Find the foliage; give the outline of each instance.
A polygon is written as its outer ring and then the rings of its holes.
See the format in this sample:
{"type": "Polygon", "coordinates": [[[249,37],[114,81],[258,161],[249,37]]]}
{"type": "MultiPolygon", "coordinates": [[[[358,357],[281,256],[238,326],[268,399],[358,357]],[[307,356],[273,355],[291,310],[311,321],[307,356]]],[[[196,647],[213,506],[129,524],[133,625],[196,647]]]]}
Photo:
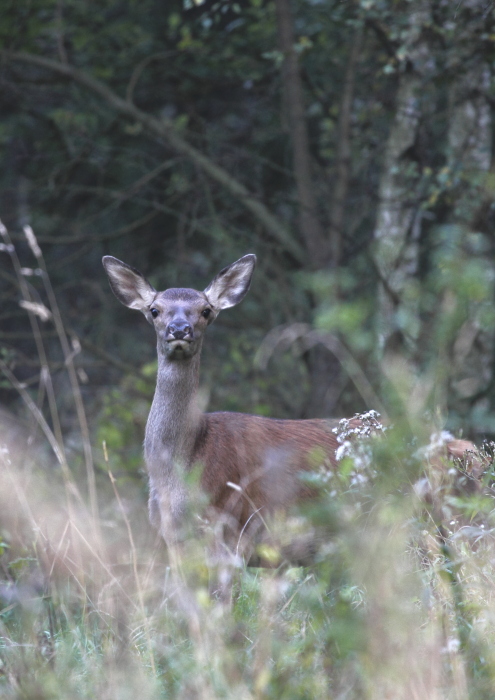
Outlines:
{"type": "Polygon", "coordinates": [[[169,557],[150,537],[149,529],[138,513],[144,507],[125,481],[112,494],[108,483],[100,482],[101,517],[95,522],[78,496],[78,486],[70,476],[65,493],[57,473],[43,475],[28,464],[19,470],[17,446],[3,451],[1,476],[0,687],[3,698],[127,697],[138,692],[145,697],[177,697],[316,698],[409,697],[420,692],[438,698],[489,698],[494,694],[495,674],[491,580],[493,573],[493,495],[490,488],[470,495],[462,490],[463,474],[434,459],[427,468],[400,431],[387,431],[379,438],[364,439],[334,473],[316,472],[311,483],[321,491],[319,499],[280,522],[271,521],[272,549],[279,566],[271,570],[239,568],[223,559],[205,568],[204,551],[211,545],[208,528],[183,542],[169,557]],[[307,536],[316,550],[311,568],[287,568],[280,560],[281,545],[307,536]],[[232,600],[217,585],[233,574],[232,600]]]}

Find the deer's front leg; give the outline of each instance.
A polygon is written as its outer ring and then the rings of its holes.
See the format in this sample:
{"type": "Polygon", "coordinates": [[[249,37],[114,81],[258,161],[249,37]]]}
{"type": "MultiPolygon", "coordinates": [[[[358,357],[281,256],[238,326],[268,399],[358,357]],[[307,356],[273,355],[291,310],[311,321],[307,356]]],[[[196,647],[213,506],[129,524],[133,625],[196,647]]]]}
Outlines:
{"type": "Polygon", "coordinates": [[[186,518],[186,512],[187,494],[185,486],[176,475],[169,475],[166,480],[150,478],[150,485],[148,506],[150,523],[159,531],[166,542],[169,546],[183,539],[187,525],[186,518]]]}
{"type": "Polygon", "coordinates": [[[157,492],[155,488],[151,486],[150,482],[148,505],[149,520],[153,528],[160,530],[161,521],[159,500],[157,492]]]}

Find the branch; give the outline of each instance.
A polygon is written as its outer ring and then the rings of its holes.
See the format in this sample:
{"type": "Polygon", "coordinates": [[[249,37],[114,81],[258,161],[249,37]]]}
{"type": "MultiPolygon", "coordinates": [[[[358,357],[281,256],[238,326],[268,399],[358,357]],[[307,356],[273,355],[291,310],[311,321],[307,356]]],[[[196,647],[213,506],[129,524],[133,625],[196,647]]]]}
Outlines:
{"type": "Polygon", "coordinates": [[[100,97],[117,112],[138,122],[151,133],[165,140],[170,147],[178,153],[189,158],[208,175],[221,185],[247,209],[286,249],[298,262],[303,263],[306,257],[303,249],[276,217],[273,216],[265,205],[254,198],[247,188],[224,169],[213,162],[181,137],[170,120],[156,118],[144,112],[132,104],[121,98],[103,83],[72,66],[39,56],[23,52],[2,51],[1,55],[8,59],[26,63],[53,71],[85,87],[100,97]]]}
{"type": "Polygon", "coordinates": [[[80,343],[88,352],[100,358],[106,363],[111,365],[128,375],[137,376],[142,380],[149,384],[152,389],[155,382],[153,377],[148,376],[142,372],[140,368],[125,362],[118,357],[106,351],[102,348],[94,344],[86,338],[78,337],[80,343]]]}
{"type": "MultiPolygon", "coordinates": [[[[104,233],[86,234],[75,234],[72,236],[49,236],[37,235],[37,239],[39,243],[47,244],[66,245],[91,241],[97,241],[108,240],[125,236],[149,222],[160,213],[157,211],[151,211],[142,217],[122,227],[113,231],[108,231],[104,233]]],[[[13,240],[24,240],[24,237],[20,235],[12,235],[13,240]]]]}
{"type": "Polygon", "coordinates": [[[3,372],[7,379],[18,392],[26,404],[48,440],[59,462],[62,467],[66,462],[65,457],[59,443],[38,407],[36,405],[22,384],[18,381],[5,362],[0,357],[0,370],[3,372]]]}
{"type": "Polygon", "coordinates": [[[126,100],[131,103],[133,103],[134,91],[137,83],[142,73],[149,64],[156,60],[169,58],[177,53],[177,51],[167,51],[163,52],[159,52],[148,56],[139,63],[134,70],[129,81],[126,91],[126,100]]]}

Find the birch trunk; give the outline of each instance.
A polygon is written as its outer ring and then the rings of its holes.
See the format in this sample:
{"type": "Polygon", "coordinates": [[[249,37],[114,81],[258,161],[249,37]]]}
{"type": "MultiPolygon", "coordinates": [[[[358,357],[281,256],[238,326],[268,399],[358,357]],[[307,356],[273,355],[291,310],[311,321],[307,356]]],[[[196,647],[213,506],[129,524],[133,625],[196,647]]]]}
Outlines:
{"type": "Polygon", "coordinates": [[[383,168],[379,189],[379,199],[374,236],[374,261],[379,276],[377,308],[378,350],[381,362],[390,353],[406,354],[410,360],[415,358],[416,346],[419,335],[417,279],[418,263],[418,243],[421,231],[421,213],[418,187],[419,176],[413,150],[418,134],[422,113],[421,92],[424,83],[432,72],[433,62],[424,30],[430,20],[430,7],[428,2],[422,2],[410,13],[408,38],[405,44],[406,55],[405,62],[406,68],[400,77],[397,95],[396,110],[386,146],[383,168]]]}

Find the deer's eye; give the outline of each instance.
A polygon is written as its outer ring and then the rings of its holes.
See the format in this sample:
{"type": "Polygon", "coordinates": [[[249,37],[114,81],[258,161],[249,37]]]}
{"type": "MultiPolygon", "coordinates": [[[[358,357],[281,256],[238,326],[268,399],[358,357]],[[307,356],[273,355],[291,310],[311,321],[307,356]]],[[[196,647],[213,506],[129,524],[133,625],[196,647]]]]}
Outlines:
{"type": "Polygon", "coordinates": [[[209,308],[205,308],[201,313],[202,316],[206,319],[209,317],[211,313],[211,309],[209,308]]]}
{"type": "Polygon", "coordinates": [[[156,318],[159,314],[159,313],[158,309],[154,308],[152,308],[151,307],[150,312],[153,318],[156,318]]]}

